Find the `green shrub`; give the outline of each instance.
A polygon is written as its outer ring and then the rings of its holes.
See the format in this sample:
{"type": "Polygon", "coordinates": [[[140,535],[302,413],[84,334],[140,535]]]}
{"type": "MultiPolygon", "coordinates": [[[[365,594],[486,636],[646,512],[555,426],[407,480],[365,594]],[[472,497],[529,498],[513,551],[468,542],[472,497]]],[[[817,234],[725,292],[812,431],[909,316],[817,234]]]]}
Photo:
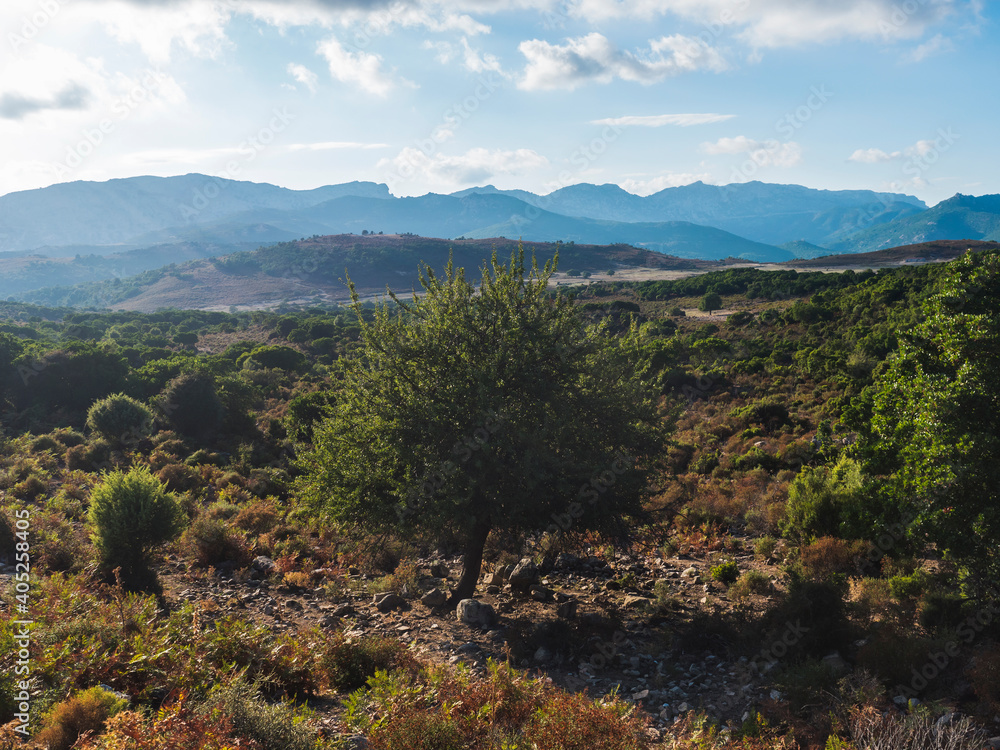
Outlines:
{"type": "Polygon", "coordinates": [[[369,678],[375,675],[376,671],[406,669],[415,667],[416,663],[404,644],[394,639],[381,636],[364,637],[356,641],[349,640],[342,632],[338,632],[320,655],[320,668],[325,675],[329,685],[341,691],[349,692],[364,686],[369,678]]]}
{"type": "Polygon", "coordinates": [[[119,393],[107,397],[95,402],[88,411],[87,420],[87,427],[101,437],[115,444],[124,444],[133,443],[150,435],[153,429],[154,415],[151,409],[132,397],[119,393]]]}
{"type": "Polygon", "coordinates": [[[783,534],[806,542],[822,536],[837,536],[842,522],[860,500],[862,481],[859,463],[842,456],[835,467],[805,467],[790,485],[785,519],[780,524],[783,534]]]}
{"type": "Polygon", "coordinates": [[[35,739],[40,746],[45,746],[53,750],[69,750],[76,742],[79,737],[86,732],[101,733],[108,718],[127,708],[129,702],[100,687],[93,687],[78,694],[54,707],[45,720],[43,729],[35,739]]]}
{"type": "Polygon", "coordinates": [[[755,554],[760,557],[766,560],[772,557],[777,545],[777,540],[772,536],[768,535],[764,535],[755,540],[753,545],[755,554]]]}
{"type": "Polygon", "coordinates": [[[184,435],[201,436],[216,430],[221,426],[224,415],[224,407],[218,395],[214,379],[208,373],[190,372],[181,375],[170,381],[157,401],[159,407],[174,430],[184,435]]]}
{"type": "Polygon", "coordinates": [[[932,582],[932,577],[925,571],[919,569],[908,575],[899,575],[891,577],[889,581],[890,592],[894,598],[901,600],[911,598],[918,598],[925,592],[932,582]]]}
{"type": "Polygon", "coordinates": [[[155,574],[150,570],[151,554],[157,546],[176,537],[184,526],[185,517],[175,497],[169,494],[157,478],[146,467],[135,467],[127,472],[117,471],[107,473],[91,492],[91,504],[89,519],[92,526],[92,538],[103,567],[108,572],[120,566],[123,581],[130,588],[144,588],[155,584],[155,574]]]}
{"type": "Polygon", "coordinates": [[[728,593],[730,597],[735,600],[743,599],[751,594],[765,595],[770,593],[772,589],[772,585],[768,576],[763,572],[756,570],[750,570],[740,576],[730,587],[728,593]]]}
{"type": "Polygon", "coordinates": [[[107,466],[111,457],[111,445],[103,439],[98,439],[88,443],[76,445],[67,449],[65,456],[66,465],[69,470],[94,471],[107,466]]]}
{"type": "Polygon", "coordinates": [[[729,560],[711,568],[710,572],[713,579],[727,585],[735,582],[739,576],[739,566],[735,561],[729,560]]]}
{"type": "Polygon", "coordinates": [[[919,623],[929,631],[936,632],[957,627],[969,614],[970,602],[957,593],[940,591],[932,591],[925,594],[919,605],[919,623]]]}
{"type": "Polygon", "coordinates": [[[279,748],[283,750],[312,750],[316,747],[317,733],[297,720],[294,708],[287,703],[269,704],[263,699],[259,685],[249,685],[243,678],[220,686],[209,695],[208,705],[218,707],[231,722],[234,731],[241,736],[259,743],[262,748],[279,748]]]}

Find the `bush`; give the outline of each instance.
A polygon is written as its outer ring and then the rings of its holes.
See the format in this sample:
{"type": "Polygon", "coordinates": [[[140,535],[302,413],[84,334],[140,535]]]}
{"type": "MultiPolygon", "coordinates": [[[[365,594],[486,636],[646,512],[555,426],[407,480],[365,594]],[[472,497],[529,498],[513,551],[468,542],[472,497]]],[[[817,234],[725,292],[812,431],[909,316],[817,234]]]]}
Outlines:
{"type": "Polygon", "coordinates": [[[155,575],[150,568],[152,551],[160,544],[177,537],[186,521],[174,495],[169,494],[157,478],[146,467],[136,467],[127,472],[115,471],[104,475],[101,482],[91,490],[91,504],[89,519],[92,526],[92,538],[105,571],[120,567],[123,581],[130,588],[142,589],[155,584],[155,575]]]}
{"type": "Polygon", "coordinates": [[[232,562],[240,566],[244,565],[249,561],[250,553],[245,539],[239,534],[228,527],[222,520],[208,517],[203,514],[193,521],[183,534],[180,543],[183,549],[199,564],[204,566],[215,565],[225,562],[232,562]]]}
{"type": "Polygon", "coordinates": [[[356,641],[349,640],[342,632],[338,632],[320,655],[319,666],[329,685],[341,691],[349,692],[364,686],[370,677],[374,676],[377,671],[412,669],[416,667],[416,661],[402,643],[394,639],[381,636],[364,637],[356,641]]]}
{"type": "Polygon", "coordinates": [[[256,535],[265,533],[275,528],[280,521],[281,517],[274,502],[269,500],[257,500],[240,510],[233,520],[233,524],[239,528],[256,535]]]}
{"type": "Polygon", "coordinates": [[[970,602],[957,593],[941,591],[932,591],[925,594],[919,605],[919,623],[929,631],[934,632],[955,628],[969,615],[970,602]]]}
{"type": "Polygon", "coordinates": [[[893,576],[889,581],[890,592],[894,598],[901,600],[921,597],[923,594],[932,583],[932,578],[930,574],[923,570],[919,569],[908,575],[901,575],[893,576]]]}
{"type": "Polygon", "coordinates": [[[840,530],[841,524],[860,501],[862,481],[859,463],[843,456],[835,467],[804,468],[790,485],[785,518],[781,524],[782,532],[788,536],[807,541],[823,536],[836,536],[840,530]]]}
{"type": "Polygon", "coordinates": [[[977,654],[968,672],[972,684],[977,696],[986,703],[992,713],[1000,712],[1000,647],[994,646],[977,654]]]}
{"type": "Polygon", "coordinates": [[[861,565],[867,558],[868,545],[864,542],[850,542],[833,537],[825,536],[802,548],[800,554],[802,567],[811,577],[822,580],[829,579],[837,575],[845,576],[857,573],[861,565]]]}
{"type": "Polygon", "coordinates": [[[772,591],[772,585],[770,579],[765,573],[757,570],[751,570],[743,574],[729,587],[728,595],[735,600],[743,599],[751,594],[767,595],[772,591]]]}
{"type": "Polygon", "coordinates": [[[725,584],[732,584],[739,578],[739,569],[738,565],[735,561],[729,560],[711,568],[710,572],[713,579],[725,584]]]}
{"type": "Polygon", "coordinates": [[[39,745],[48,747],[52,750],[69,750],[81,735],[87,732],[101,733],[108,719],[128,706],[128,702],[101,687],[93,687],[55,706],[46,718],[43,729],[35,739],[39,745]]]}
{"type": "Polygon", "coordinates": [[[262,748],[279,748],[283,750],[313,750],[316,745],[316,732],[304,725],[295,721],[295,713],[292,707],[285,703],[270,705],[262,698],[259,685],[248,685],[245,680],[240,679],[218,687],[209,697],[208,705],[218,707],[229,719],[236,734],[259,743],[262,748]]]}
{"type": "Polygon", "coordinates": [[[214,379],[208,373],[188,372],[170,381],[158,400],[159,409],[163,412],[172,428],[183,435],[202,436],[215,430],[221,426],[224,415],[224,407],[218,395],[214,379]]]}
{"type": "Polygon", "coordinates": [[[97,401],[88,409],[87,422],[88,428],[98,435],[114,444],[130,444],[149,436],[153,430],[154,414],[148,407],[132,397],[119,393],[97,401]]]}
{"type": "Polygon", "coordinates": [[[65,455],[66,466],[69,470],[94,471],[107,466],[111,457],[111,445],[103,439],[99,439],[86,444],[81,444],[68,448],[65,455]]]}
{"type": "Polygon", "coordinates": [[[765,560],[770,559],[776,549],[777,541],[773,536],[768,535],[764,535],[755,540],[753,545],[755,554],[765,560]]]}

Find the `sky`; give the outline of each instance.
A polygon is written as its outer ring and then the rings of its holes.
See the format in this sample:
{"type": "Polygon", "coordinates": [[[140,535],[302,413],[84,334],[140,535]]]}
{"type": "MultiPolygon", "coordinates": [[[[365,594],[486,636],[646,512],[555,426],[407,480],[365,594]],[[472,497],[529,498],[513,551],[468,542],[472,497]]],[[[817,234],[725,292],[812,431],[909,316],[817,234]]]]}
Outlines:
{"type": "Polygon", "coordinates": [[[358,180],[386,183],[395,196],[446,193],[484,184],[545,194],[574,183],[616,184],[639,195],[697,181],[719,184],[757,180],[827,189],[869,189],[913,194],[932,205],[955,194],[1000,194],[1000,102],[993,79],[1000,68],[995,23],[998,3],[962,0],[259,0],[4,0],[0,8],[0,194],[71,181],[201,173],[303,189],[358,180]]]}

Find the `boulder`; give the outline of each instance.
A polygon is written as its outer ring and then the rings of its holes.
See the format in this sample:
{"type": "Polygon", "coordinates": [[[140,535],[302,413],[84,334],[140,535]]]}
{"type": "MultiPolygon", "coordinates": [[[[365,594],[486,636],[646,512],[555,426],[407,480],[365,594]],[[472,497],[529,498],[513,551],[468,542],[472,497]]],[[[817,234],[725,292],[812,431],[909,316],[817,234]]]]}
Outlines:
{"type": "Polygon", "coordinates": [[[463,599],[458,604],[456,610],[456,616],[459,621],[471,625],[475,625],[485,627],[490,627],[496,623],[497,619],[496,613],[492,606],[487,603],[482,602],[475,599],[463,599]]]}
{"type": "Polygon", "coordinates": [[[439,607],[445,604],[448,598],[448,594],[440,589],[435,588],[425,593],[421,598],[421,603],[428,607],[433,608],[439,607]]]}
{"type": "Polygon", "coordinates": [[[377,609],[381,612],[387,612],[404,607],[407,601],[404,598],[394,593],[388,592],[387,593],[377,594],[373,597],[377,609]]]}
{"type": "Polygon", "coordinates": [[[270,558],[261,554],[260,556],[256,557],[251,564],[251,568],[256,571],[265,575],[271,575],[276,569],[276,563],[270,558]]]}
{"type": "Polygon", "coordinates": [[[529,591],[531,586],[538,580],[538,570],[536,565],[531,559],[526,557],[521,560],[514,568],[510,574],[509,580],[512,590],[518,593],[525,594],[529,591]]]}

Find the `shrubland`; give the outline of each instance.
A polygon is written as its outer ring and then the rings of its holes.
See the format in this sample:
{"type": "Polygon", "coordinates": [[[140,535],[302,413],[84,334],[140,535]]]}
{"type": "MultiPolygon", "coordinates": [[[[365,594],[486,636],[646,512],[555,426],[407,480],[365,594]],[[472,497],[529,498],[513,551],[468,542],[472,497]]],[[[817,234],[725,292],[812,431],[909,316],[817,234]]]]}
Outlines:
{"type": "MultiPolygon", "coordinates": [[[[36,746],[99,748],[340,747],[353,733],[378,748],[649,747],[977,747],[998,708],[995,616],[997,423],[1000,258],[988,250],[947,264],[833,274],[735,269],[666,282],[595,283],[559,300],[521,261],[486,269],[498,284],[479,293],[457,271],[427,281],[430,293],[411,303],[233,313],[167,310],[152,314],[56,309],[1,302],[0,563],[15,564],[23,510],[30,515],[31,688],[36,746]],[[489,598],[480,563],[492,575],[528,556],[554,579],[560,559],[610,560],[600,599],[623,592],[646,601],[610,612],[588,632],[580,619],[527,630],[502,658],[477,671],[427,658],[394,637],[361,633],[349,603],[388,591],[416,609],[420,595],[438,585],[489,598]],[[655,717],[626,696],[587,694],[523,670],[539,648],[576,654],[587,637],[608,640],[618,628],[646,632],[655,656],[670,661],[713,645],[775,691],[735,717],[696,704],[650,733],[655,717]],[[276,629],[257,617],[238,593],[248,584],[279,593],[305,592],[337,615],[310,629],[276,629]],[[705,603],[680,601],[669,581],[640,572],[697,563],[707,580],[705,603]],[[425,570],[428,557],[474,568],[459,584],[425,570]],[[178,595],[207,580],[233,589],[221,603],[178,595]],[[593,515],[569,510],[587,485],[601,488],[593,515]],[[781,657],[761,657],[761,647],[784,639],[792,627],[781,657]],[[616,454],[628,454],[629,472],[614,470],[616,454]],[[461,470],[435,473],[449,460],[461,470]]],[[[13,675],[17,588],[11,587],[0,610],[1,674],[13,675]]],[[[0,676],[0,720],[13,719],[15,684],[0,676]]]]}

